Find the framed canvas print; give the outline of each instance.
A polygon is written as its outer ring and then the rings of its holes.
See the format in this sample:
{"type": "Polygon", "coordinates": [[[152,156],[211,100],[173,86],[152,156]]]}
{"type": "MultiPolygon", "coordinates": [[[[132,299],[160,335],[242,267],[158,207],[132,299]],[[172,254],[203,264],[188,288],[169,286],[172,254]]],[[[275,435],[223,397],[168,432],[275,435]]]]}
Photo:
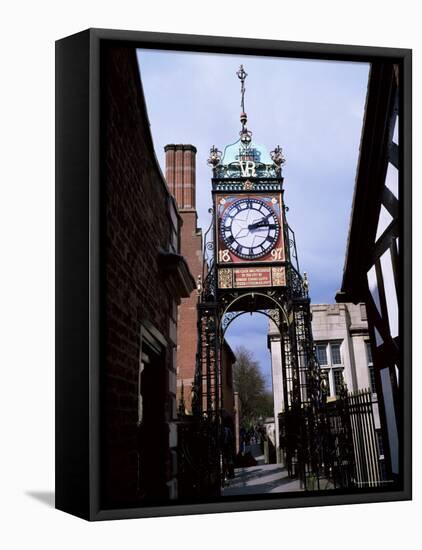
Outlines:
{"type": "Polygon", "coordinates": [[[56,42],[56,507],[91,521],[95,520],[399,500],[411,499],[411,50],[91,29],[56,42]]]}

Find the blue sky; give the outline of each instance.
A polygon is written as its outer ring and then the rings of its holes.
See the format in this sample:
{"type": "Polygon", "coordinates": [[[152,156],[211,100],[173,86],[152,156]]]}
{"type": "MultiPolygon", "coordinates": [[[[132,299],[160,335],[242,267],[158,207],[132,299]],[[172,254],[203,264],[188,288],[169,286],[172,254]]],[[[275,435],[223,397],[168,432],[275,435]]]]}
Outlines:
{"type": "MultiPolygon", "coordinates": [[[[197,146],[197,208],[200,227],[207,228],[210,221],[208,209],[211,205],[211,171],[206,162],[211,145],[216,145],[220,150],[237,139],[240,128],[240,83],[235,73],[242,63],[248,75],[246,80],[245,109],[248,115],[248,127],[253,133],[253,139],[271,150],[278,144],[282,147],[287,160],[283,171],[286,203],[289,208],[288,221],[295,233],[301,271],[308,272],[312,303],[332,303],[341,281],[367,85],[369,65],[363,63],[272,58],[148,50],[138,50],[138,59],[156,154],[164,172],[164,146],[168,143],[189,143],[197,146]]],[[[270,357],[266,346],[267,320],[260,314],[242,316],[232,324],[226,337],[233,348],[243,344],[254,352],[270,385],[270,357]]]]}

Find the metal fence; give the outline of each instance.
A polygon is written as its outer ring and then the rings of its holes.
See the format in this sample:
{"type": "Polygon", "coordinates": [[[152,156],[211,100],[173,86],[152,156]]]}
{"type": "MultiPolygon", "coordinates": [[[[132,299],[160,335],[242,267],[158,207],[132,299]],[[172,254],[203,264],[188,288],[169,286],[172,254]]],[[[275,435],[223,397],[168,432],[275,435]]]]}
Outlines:
{"type": "Polygon", "coordinates": [[[354,457],[355,461],[354,482],[355,486],[360,488],[381,486],[383,482],[380,471],[379,454],[378,444],[375,429],[373,413],[372,393],[368,390],[355,393],[348,396],[348,409],[352,430],[354,457]]]}
{"type": "Polygon", "coordinates": [[[279,415],[280,443],[284,460],[289,476],[299,478],[304,490],[318,490],[334,488],[357,488],[378,487],[383,485],[373,412],[372,393],[368,390],[348,394],[324,404],[317,414],[305,408],[296,411],[290,410],[279,415]]]}
{"type": "Polygon", "coordinates": [[[204,417],[184,416],[179,419],[178,426],[178,448],[177,465],[178,493],[179,499],[195,499],[207,496],[220,496],[221,478],[220,449],[221,445],[219,433],[219,425],[216,419],[204,417]]]}

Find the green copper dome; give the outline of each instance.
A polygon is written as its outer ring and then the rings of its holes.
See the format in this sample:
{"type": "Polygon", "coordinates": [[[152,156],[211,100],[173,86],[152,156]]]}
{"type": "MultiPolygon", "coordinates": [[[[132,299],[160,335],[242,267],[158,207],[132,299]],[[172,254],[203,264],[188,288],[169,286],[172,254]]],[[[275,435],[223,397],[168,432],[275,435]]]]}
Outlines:
{"type": "Polygon", "coordinates": [[[274,164],[268,152],[265,147],[259,144],[251,142],[248,146],[245,146],[240,139],[234,143],[226,146],[220,162],[223,165],[228,165],[234,162],[237,162],[247,157],[253,160],[257,163],[261,163],[267,165],[272,165],[274,164]]]}
{"type": "Polygon", "coordinates": [[[235,142],[226,146],[219,162],[215,166],[215,177],[220,178],[246,177],[245,176],[264,178],[278,177],[279,173],[279,167],[275,164],[270,155],[265,147],[252,141],[246,144],[240,139],[235,142]]]}

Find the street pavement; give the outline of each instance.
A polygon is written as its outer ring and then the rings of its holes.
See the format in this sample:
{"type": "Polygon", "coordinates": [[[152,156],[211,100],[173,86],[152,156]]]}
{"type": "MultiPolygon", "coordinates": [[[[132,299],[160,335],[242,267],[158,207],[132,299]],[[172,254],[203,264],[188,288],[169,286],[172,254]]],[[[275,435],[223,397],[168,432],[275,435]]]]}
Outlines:
{"type": "Polygon", "coordinates": [[[228,484],[222,489],[222,496],[229,496],[257,494],[290,492],[295,491],[301,491],[299,479],[290,479],[285,468],[278,464],[265,464],[264,457],[260,449],[260,445],[251,445],[245,449],[250,452],[257,462],[257,466],[235,469],[235,478],[228,480],[228,484]]]}

